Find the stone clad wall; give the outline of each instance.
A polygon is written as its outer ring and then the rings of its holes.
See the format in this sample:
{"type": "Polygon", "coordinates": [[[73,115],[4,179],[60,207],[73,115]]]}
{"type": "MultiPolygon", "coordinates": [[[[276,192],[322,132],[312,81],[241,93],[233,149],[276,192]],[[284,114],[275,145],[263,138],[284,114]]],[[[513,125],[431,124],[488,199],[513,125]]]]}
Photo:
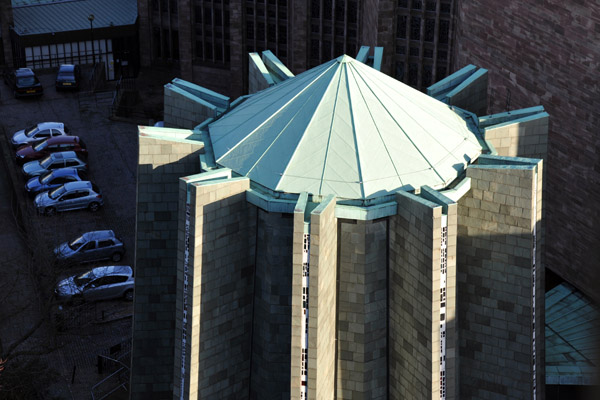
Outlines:
{"type": "Polygon", "coordinates": [[[308,399],[318,399],[332,398],[335,387],[335,362],[336,348],[335,344],[336,312],[336,296],[337,230],[337,221],[335,217],[335,198],[328,196],[311,214],[310,245],[309,320],[308,377],[308,399]]]}
{"type": "Polygon", "coordinates": [[[448,104],[453,105],[472,112],[478,115],[485,115],[487,112],[488,93],[487,95],[488,83],[488,73],[486,72],[477,77],[463,89],[453,95],[448,97],[448,104]]]}
{"type": "MultiPolygon", "coordinates": [[[[185,377],[186,398],[248,398],[250,381],[251,329],[252,319],[252,293],[254,273],[255,231],[256,209],[246,202],[245,192],[249,187],[249,180],[244,178],[193,183],[190,188],[191,203],[190,264],[188,275],[188,346],[185,351],[189,356],[189,375],[185,377]]],[[[183,296],[177,303],[176,350],[175,384],[173,398],[179,398],[180,386],[181,344],[183,303],[183,296]]],[[[185,215],[180,212],[180,243],[178,263],[178,290],[183,293],[183,276],[185,215]]],[[[182,192],[181,204],[185,204],[185,198],[182,192]]]]}
{"type": "Polygon", "coordinates": [[[600,55],[599,25],[600,5],[597,1],[571,2],[548,0],[541,2],[528,2],[509,0],[501,5],[495,0],[458,1],[459,28],[456,37],[456,54],[454,68],[471,63],[489,70],[490,114],[506,111],[507,90],[510,90],[510,110],[542,104],[551,117],[548,139],[546,215],[547,229],[546,255],[548,268],[599,302],[600,296],[595,286],[600,279],[597,261],[600,256],[600,241],[597,234],[597,223],[600,219],[600,208],[595,206],[600,200],[600,171],[597,167],[600,143],[597,139],[598,121],[598,74],[600,55]]]}
{"type": "Polygon", "coordinates": [[[213,118],[217,116],[216,108],[207,106],[203,102],[195,101],[183,94],[175,86],[167,84],[164,88],[164,117],[165,127],[169,127],[187,129],[192,129],[209,118],[213,118]]]}
{"type": "Polygon", "coordinates": [[[434,372],[433,364],[439,364],[439,277],[436,293],[434,279],[439,275],[442,207],[438,205],[408,193],[398,192],[396,199],[398,203],[398,214],[390,217],[389,240],[390,262],[389,271],[389,369],[390,381],[389,394],[391,399],[418,398],[431,398],[439,395],[439,374],[433,382],[434,372]]]}
{"type": "Polygon", "coordinates": [[[338,338],[337,381],[337,399],[367,398],[371,399],[386,398],[387,388],[387,310],[387,220],[365,221],[339,220],[339,278],[337,334],[338,338]]]}
{"type": "Polygon", "coordinates": [[[251,395],[258,399],[290,399],[290,382],[291,316],[293,218],[292,215],[265,211],[258,209],[258,220],[256,248],[256,268],[254,288],[254,297],[251,390],[251,395]]]}
{"type": "Polygon", "coordinates": [[[540,162],[537,175],[535,165],[508,168],[504,165],[471,166],[467,170],[467,177],[471,177],[471,190],[458,202],[458,297],[460,356],[460,398],[532,398],[532,294],[532,277],[534,238],[532,229],[536,226],[536,359],[538,384],[537,399],[543,399],[544,342],[543,327],[544,294],[543,283],[543,268],[540,258],[541,183],[542,177],[540,162]],[[536,179],[538,183],[537,194],[535,190],[536,179]]]}
{"type": "Polygon", "coordinates": [[[547,115],[543,117],[529,120],[496,127],[492,126],[485,128],[484,135],[485,139],[492,143],[499,155],[513,157],[526,157],[537,158],[547,160],[548,144],[548,126],[549,118],[547,115]]]}
{"type": "Polygon", "coordinates": [[[135,275],[131,388],[131,399],[163,399],[171,397],[173,380],[173,359],[175,311],[177,239],[178,181],[180,176],[198,172],[200,167],[198,153],[203,147],[202,142],[197,145],[180,143],[139,136],[139,160],[137,182],[136,256],[135,275]]]}

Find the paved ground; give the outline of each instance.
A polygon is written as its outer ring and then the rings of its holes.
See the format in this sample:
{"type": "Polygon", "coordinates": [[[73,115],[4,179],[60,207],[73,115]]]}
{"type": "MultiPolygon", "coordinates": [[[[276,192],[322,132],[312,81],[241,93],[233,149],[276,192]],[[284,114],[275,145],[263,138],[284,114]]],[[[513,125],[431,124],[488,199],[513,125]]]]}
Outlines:
{"type": "MultiPolygon", "coordinates": [[[[53,87],[54,74],[39,76],[45,88],[45,94],[39,99],[14,99],[9,93],[6,86],[0,84],[0,132],[9,140],[13,132],[41,121],[62,121],[71,129],[71,134],[81,136],[88,146],[91,180],[99,186],[103,193],[105,205],[99,212],[77,211],[65,212],[52,217],[35,215],[31,200],[24,196],[24,177],[15,169],[13,159],[5,160],[7,168],[2,168],[6,173],[0,174],[0,278],[5,288],[11,288],[8,298],[15,301],[0,303],[0,317],[4,317],[0,326],[0,337],[5,345],[19,338],[50,310],[54,321],[56,317],[56,309],[43,294],[43,287],[51,288],[55,280],[78,270],[56,271],[48,260],[55,245],[90,230],[111,229],[123,239],[128,250],[120,264],[133,266],[135,217],[135,180],[137,161],[137,127],[133,124],[108,120],[107,104],[111,97],[109,92],[92,97],[71,93],[56,92],[53,87]],[[27,229],[22,235],[14,217],[16,209],[23,210],[21,226],[27,229]],[[16,309],[15,305],[23,305],[24,310],[16,309]]],[[[131,328],[132,304],[121,301],[106,301],[74,308],[67,308],[60,313],[66,320],[59,332],[55,323],[45,323],[22,345],[23,349],[36,349],[48,346],[54,350],[40,356],[56,369],[60,377],[52,388],[53,394],[65,399],[77,399],[90,398],[90,387],[104,376],[96,373],[98,353],[117,358],[127,352],[131,328]]],[[[5,137],[0,137],[7,153],[5,137]]],[[[0,300],[6,298],[6,293],[1,293],[0,300]]]]}

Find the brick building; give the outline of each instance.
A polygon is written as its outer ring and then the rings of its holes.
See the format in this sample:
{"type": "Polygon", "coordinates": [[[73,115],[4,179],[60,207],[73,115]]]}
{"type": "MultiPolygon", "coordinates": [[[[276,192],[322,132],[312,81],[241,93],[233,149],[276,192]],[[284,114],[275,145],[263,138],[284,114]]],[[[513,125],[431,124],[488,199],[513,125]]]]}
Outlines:
{"type": "MultiPolygon", "coordinates": [[[[548,117],[541,106],[481,117],[472,112],[486,108],[487,71],[470,65],[429,88],[429,96],[345,55],[235,101],[188,82],[176,79],[165,88],[165,128],[140,127],[139,146],[136,271],[131,387],[131,399],[198,398],[431,398],[452,399],[481,397],[544,398],[544,268],[541,262],[543,167],[548,117]]],[[[273,72],[265,67],[263,77],[273,72]]]]}
{"type": "Polygon", "coordinates": [[[236,98],[247,91],[247,81],[248,53],[270,50],[295,73],[299,73],[343,54],[357,54],[360,45],[385,47],[382,71],[416,88],[423,89],[447,75],[451,66],[454,0],[413,1],[305,0],[239,0],[217,1],[187,0],[138,0],[140,37],[146,38],[140,42],[141,65],[170,64],[179,69],[180,77],[236,98]]]}
{"type": "Polygon", "coordinates": [[[553,117],[549,129],[545,193],[546,205],[547,236],[545,253],[548,269],[580,290],[598,303],[600,299],[596,285],[600,278],[597,262],[600,257],[600,240],[595,229],[600,221],[600,171],[599,167],[600,142],[597,138],[597,127],[600,120],[599,106],[600,30],[600,2],[563,2],[556,0],[533,2],[507,1],[499,8],[497,2],[485,0],[476,2],[460,0],[457,7],[453,70],[469,61],[489,70],[490,113],[496,113],[540,103],[553,117]]]}

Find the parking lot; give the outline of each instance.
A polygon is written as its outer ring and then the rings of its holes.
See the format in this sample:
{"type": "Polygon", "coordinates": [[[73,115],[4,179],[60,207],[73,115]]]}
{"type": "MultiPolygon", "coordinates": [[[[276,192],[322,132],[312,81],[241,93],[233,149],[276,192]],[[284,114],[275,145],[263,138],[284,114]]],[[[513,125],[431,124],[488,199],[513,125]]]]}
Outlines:
{"type": "Polygon", "coordinates": [[[106,376],[106,367],[103,374],[97,374],[98,354],[104,354],[114,359],[126,353],[131,332],[132,303],[121,300],[103,301],[76,307],[63,307],[61,311],[54,305],[47,304],[51,300],[38,292],[53,286],[56,280],[99,265],[116,264],[109,261],[60,270],[52,263],[52,249],[58,244],[70,240],[87,231],[110,229],[124,241],[127,252],[118,264],[133,266],[135,225],[135,180],[137,164],[137,125],[109,120],[106,99],[110,99],[110,92],[96,95],[74,92],[56,92],[54,85],[55,73],[37,74],[44,87],[44,94],[39,98],[15,99],[6,86],[0,83],[0,131],[3,148],[4,163],[7,167],[4,188],[12,189],[13,193],[0,197],[3,211],[0,222],[3,242],[0,247],[5,257],[1,259],[0,282],[10,282],[14,292],[14,302],[27,305],[18,313],[7,310],[10,304],[0,305],[0,316],[9,316],[10,322],[0,325],[0,336],[5,344],[21,337],[42,318],[45,322],[20,348],[36,350],[41,347],[48,351],[40,353],[60,376],[51,389],[51,394],[57,398],[71,399],[89,398],[92,386],[106,376]],[[84,210],[62,212],[50,217],[38,215],[24,189],[25,178],[16,164],[9,142],[14,132],[42,121],[63,122],[70,130],[70,135],[81,137],[88,146],[88,176],[102,191],[104,206],[94,213],[84,210]],[[14,223],[13,215],[20,216],[20,223],[14,223]],[[51,317],[47,320],[43,318],[49,309],[51,317]],[[14,257],[7,257],[13,251],[14,257]]]}

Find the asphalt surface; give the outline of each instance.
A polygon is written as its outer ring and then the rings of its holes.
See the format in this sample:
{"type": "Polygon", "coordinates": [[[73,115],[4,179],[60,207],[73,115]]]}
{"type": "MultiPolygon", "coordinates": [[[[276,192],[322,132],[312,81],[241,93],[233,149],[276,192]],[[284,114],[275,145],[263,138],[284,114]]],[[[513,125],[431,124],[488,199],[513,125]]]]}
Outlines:
{"type": "Polygon", "coordinates": [[[118,359],[127,349],[127,341],[131,334],[131,320],[132,304],[120,300],[99,302],[75,308],[65,308],[61,311],[51,304],[43,289],[53,286],[55,280],[98,265],[109,265],[115,263],[106,262],[65,270],[56,269],[52,263],[52,248],[89,230],[111,229],[124,240],[127,251],[119,265],[134,265],[135,207],[135,182],[137,163],[137,126],[131,123],[111,121],[108,117],[108,106],[113,93],[56,92],[53,86],[54,72],[38,76],[44,86],[44,95],[39,98],[14,99],[6,86],[0,83],[0,133],[3,146],[0,179],[0,279],[5,293],[0,295],[0,319],[0,337],[5,345],[19,339],[41,318],[50,313],[50,317],[18,350],[31,350],[49,346],[52,350],[40,356],[48,361],[61,377],[51,389],[51,394],[67,399],[90,398],[91,386],[107,375],[97,373],[98,354],[105,354],[118,359]],[[90,180],[101,188],[105,205],[96,214],[85,210],[63,212],[51,217],[37,215],[23,188],[25,180],[14,160],[8,142],[14,132],[42,121],[62,121],[69,127],[71,135],[79,136],[87,143],[90,180]],[[57,327],[56,320],[59,316],[67,322],[57,327]]]}

